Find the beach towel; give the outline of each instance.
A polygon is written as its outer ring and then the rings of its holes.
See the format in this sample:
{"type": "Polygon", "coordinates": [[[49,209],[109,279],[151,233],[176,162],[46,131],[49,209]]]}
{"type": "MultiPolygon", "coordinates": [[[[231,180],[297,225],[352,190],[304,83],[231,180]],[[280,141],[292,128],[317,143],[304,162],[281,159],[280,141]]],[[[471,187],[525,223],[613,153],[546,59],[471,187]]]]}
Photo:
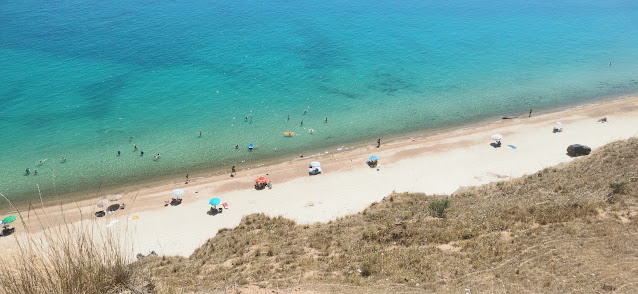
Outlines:
{"type": "Polygon", "coordinates": [[[509,147],[513,149],[517,149],[517,147],[512,145],[508,145],[509,147]]]}

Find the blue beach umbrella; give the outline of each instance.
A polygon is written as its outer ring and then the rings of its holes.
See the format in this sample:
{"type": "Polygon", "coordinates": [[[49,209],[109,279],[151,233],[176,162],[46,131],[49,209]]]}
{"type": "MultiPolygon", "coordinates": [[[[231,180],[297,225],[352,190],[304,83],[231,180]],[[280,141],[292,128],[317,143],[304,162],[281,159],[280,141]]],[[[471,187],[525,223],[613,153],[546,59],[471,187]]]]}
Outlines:
{"type": "Polygon", "coordinates": [[[209,204],[213,206],[219,205],[221,203],[221,199],[219,198],[212,198],[211,200],[210,198],[209,204]]]}
{"type": "Polygon", "coordinates": [[[184,194],[184,190],[182,189],[176,189],[172,191],[172,193],[173,195],[178,197],[183,195],[184,194]]]}
{"type": "Polygon", "coordinates": [[[370,157],[370,161],[377,161],[379,158],[379,156],[375,155],[374,155],[370,157]]]}

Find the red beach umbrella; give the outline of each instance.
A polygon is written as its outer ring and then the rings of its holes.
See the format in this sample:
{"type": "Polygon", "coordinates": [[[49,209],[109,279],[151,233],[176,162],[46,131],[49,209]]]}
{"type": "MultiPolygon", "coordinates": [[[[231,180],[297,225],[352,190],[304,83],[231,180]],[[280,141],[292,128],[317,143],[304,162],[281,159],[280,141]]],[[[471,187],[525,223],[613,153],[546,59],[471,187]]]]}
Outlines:
{"type": "Polygon", "coordinates": [[[265,184],[267,183],[267,179],[266,178],[262,176],[263,177],[258,177],[256,180],[256,182],[261,184],[265,184]]]}

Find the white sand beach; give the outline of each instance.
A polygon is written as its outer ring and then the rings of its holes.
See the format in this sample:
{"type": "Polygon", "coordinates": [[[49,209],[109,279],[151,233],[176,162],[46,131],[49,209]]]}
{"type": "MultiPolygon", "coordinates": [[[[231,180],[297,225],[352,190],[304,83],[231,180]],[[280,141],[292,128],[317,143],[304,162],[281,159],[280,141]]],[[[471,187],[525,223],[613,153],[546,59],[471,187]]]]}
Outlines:
{"type": "MultiPolygon", "coordinates": [[[[589,145],[595,153],[597,148],[609,142],[638,136],[638,97],[628,97],[619,100],[584,106],[536,116],[502,120],[429,136],[416,136],[412,139],[384,142],[379,149],[372,141],[370,146],[333,154],[329,153],[313,158],[300,158],[290,161],[249,170],[239,170],[236,177],[220,176],[192,179],[190,183],[170,183],[137,191],[126,191],[122,200],[127,205],[125,209],[96,220],[93,214],[98,208],[94,205],[100,198],[67,205],[47,208],[38,215],[48,223],[57,224],[61,222],[61,210],[67,215],[67,221],[78,221],[81,210],[86,220],[106,230],[111,230],[125,234],[132,243],[132,258],[137,251],[146,254],[152,250],[160,254],[188,256],[221,228],[237,226],[244,215],[261,212],[271,216],[282,216],[302,223],[325,222],[341,216],[356,213],[393,192],[420,192],[428,194],[449,194],[461,187],[478,185],[530,174],[547,167],[579,159],[566,156],[566,146],[576,143],[589,145]],[[230,205],[222,214],[208,215],[208,199],[217,197],[230,205]],[[185,189],[182,205],[164,207],[164,201],[171,198],[171,191],[177,188],[185,189]],[[256,190],[252,187],[257,176],[266,176],[273,184],[272,189],[256,190]],[[323,175],[308,176],[308,163],[316,160],[322,163],[323,175]],[[502,145],[499,149],[490,146],[492,134],[503,134],[502,145]],[[372,154],[380,157],[378,169],[369,167],[364,163],[372,154]],[[563,131],[558,133],[551,132],[557,121],[562,124],[563,131]],[[606,116],[609,122],[601,123],[596,120],[606,116]]],[[[34,213],[21,212],[33,235],[39,232],[34,213]]],[[[13,238],[0,238],[0,246],[7,248],[14,246],[13,238]]],[[[25,228],[17,222],[16,236],[25,235],[25,228]]]]}

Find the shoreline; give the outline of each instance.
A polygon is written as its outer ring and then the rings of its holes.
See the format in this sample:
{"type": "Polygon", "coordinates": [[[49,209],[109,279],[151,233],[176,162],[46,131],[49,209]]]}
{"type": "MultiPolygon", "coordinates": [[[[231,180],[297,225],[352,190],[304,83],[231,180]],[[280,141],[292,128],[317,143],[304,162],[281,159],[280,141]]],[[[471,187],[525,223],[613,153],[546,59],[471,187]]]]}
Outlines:
{"type": "MultiPolygon", "coordinates": [[[[270,216],[281,216],[292,219],[299,223],[323,222],[360,211],[393,192],[419,192],[427,194],[450,194],[465,186],[474,186],[521,176],[576,159],[564,155],[566,146],[577,142],[596,148],[612,141],[638,136],[638,95],[606,102],[572,107],[559,111],[540,114],[531,118],[501,120],[419,137],[410,137],[382,143],[381,148],[370,145],[338,153],[330,153],[319,157],[325,174],[314,176],[307,176],[307,164],[317,158],[297,158],[240,172],[233,179],[226,174],[192,179],[189,185],[177,182],[165,183],[125,193],[121,201],[127,204],[126,209],[99,219],[92,215],[98,208],[94,205],[100,197],[40,208],[39,203],[34,211],[21,210],[27,228],[17,223],[17,235],[36,234],[46,228],[57,225],[81,222],[95,225],[103,230],[124,230],[133,242],[133,251],[146,253],[153,249],[161,254],[187,256],[204,242],[215,235],[219,229],[236,226],[243,216],[254,213],[265,213],[270,216]],[[223,213],[215,216],[207,215],[208,199],[218,197],[231,206],[223,213]],[[163,207],[164,201],[171,198],[171,191],[177,187],[185,190],[184,203],[178,206],[163,207]],[[274,188],[258,191],[253,188],[254,178],[267,174],[274,188]],[[365,166],[365,161],[372,154],[381,156],[379,170],[365,166]],[[488,145],[494,132],[504,135],[502,148],[494,148],[488,145]],[[561,121],[565,130],[560,133],[551,133],[556,121],[561,121]],[[609,123],[597,123],[597,118],[608,116],[609,123]],[[46,226],[41,226],[40,220],[45,220],[46,226]]],[[[7,243],[9,238],[0,238],[0,246],[15,247],[7,243]]]]}
{"type": "MultiPolygon", "coordinates": [[[[208,179],[230,174],[230,167],[214,166],[207,168],[197,168],[190,171],[157,176],[152,179],[145,179],[114,186],[100,186],[80,191],[60,194],[48,197],[44,196],[42,200],[45,207],[63,205],[71,203],[104,197],[115,194],[128,194],[162,185],[184,185],[184,173],[188,173],[192,179],[208,179]]],[[[480,127],[502,121],[501,117],[511,115],[517,119],[528,119],[526,111],[519,114],[505,114],[500,117],[488,118],[479,121],[468,123],[461,123],[449,126],[430,129],[411,131],[383,137],[382,144],[387,144],[399,141],[406,141],[415,138],[422,139],[446,133],[480,127]]],[[[545,109],[534,109],[533,116],[556,113],[576,109],[638,97],[638,93],[607,96],[589,100],[579,104],[567,104],[545,109]]],[[[324,156],[326,149],[331,154],[348,152],[354,149],[367,148],[374,145],[375,139],[360,141],[307,150],[308,153],[304,153],[304,158],[313,158],[317,156],[324,156]]],[[[237,171],[246,172],[259,168],[273,166],[283,162],[291,162],[302,158],[296,157],[292,154],[282,154],[282,155],[250,161],[245,165],[237,164],[237,171]]],[[[13,205],[21,209],[28,209],[28,204],[40,203],[41,199],[38,196],[38,190],[24,193],[31,194],[32,198],[22,197],[12,200],[13,205]]]]}

